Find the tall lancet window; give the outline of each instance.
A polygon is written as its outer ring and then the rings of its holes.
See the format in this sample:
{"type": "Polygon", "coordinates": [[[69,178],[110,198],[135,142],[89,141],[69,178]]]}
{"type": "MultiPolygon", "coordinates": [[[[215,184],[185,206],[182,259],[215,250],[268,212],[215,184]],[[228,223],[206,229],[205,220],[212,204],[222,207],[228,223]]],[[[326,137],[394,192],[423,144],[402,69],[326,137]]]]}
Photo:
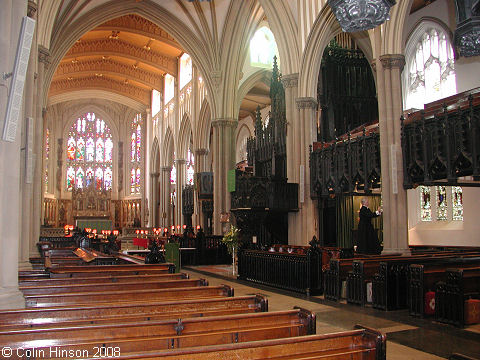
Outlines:
{"type": "Polygon", "coordinates": [[[48,188],[49,174],[48,170],[49,166],[50,150],[50,132],[49,128],[46,129],[45,140],[45,164],[44,179],[44,183],[45,189],[44,187],[45,192],[48,192],[48,188]]]}
{"type": "Polygon", "coordinates": [[[191,81],[192,77],[192,61],[190,56],[186,53],[184,53],[180,58],[180,67],[179,84],[179,88],[181,89],[191,81]]]}
{"type": "Polygon", "coordinates": [[[437,216],[437,220],[444,221],[448,219],[447,209],[448,210],[447,192],[445,186],[436,186],[436,198],[437,212],[436,210],[437,216]]]}
{"type": "Polygon", "coordinates": [[[406,66],[403,72],[404,104],[405,109],[415,108],[419,109],[423,109],[425,104],[456,94],[456,79],[454,63],[454,52],[449,37],[442,27],[433,22],[426,21],[421,23],[413,33],[408,42],[406,48],[406,66]]]}
{"type": "Polygon", "coordinates": [[[130,146],[130,160],[131,164],[130,171],[130,190],[131,194],[140,194],[141,188],[141,177],[142,143],[142,114],[137,114],[134,118],[131,125],[130,146]]]}
{"type": "Polygon", "coordinates": [[[195,161],[194,156],[190,149],[188,149],[187,157],[186,162],[186,184],[189,185],[193,185],[194,183],[194,175],[195,171],[194,169],[195,161]]]}
{"type": "Polygon", "coordinates": [[[112,187],[112,172],[113,144],[112,135],[110,129],[104,120],[99,118],[93,113],[87,113],[77,119],[73,124],[70,129],[67,142],[67,153],[66,187],[69,192],[74,188],[81,188],[93,186],[98,190],[104,189],[109,191],[112,187]]]}
{"type": "Polygon", "coordinates": [[[420,189],[420,198],[421,220],[424,221],[432,221],[432,214],[431,197],[430,188],[426,186],[421,186],[420,189]]]}

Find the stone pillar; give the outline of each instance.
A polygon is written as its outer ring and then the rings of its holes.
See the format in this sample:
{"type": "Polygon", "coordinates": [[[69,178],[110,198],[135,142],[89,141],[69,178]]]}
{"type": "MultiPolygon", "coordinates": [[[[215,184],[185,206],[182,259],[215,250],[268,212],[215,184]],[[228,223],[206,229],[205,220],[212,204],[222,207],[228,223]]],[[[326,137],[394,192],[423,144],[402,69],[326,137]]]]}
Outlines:
{"type": "MultiPolygon", "coordinates": [[[[208,165],[208,149],[203,148],[195,149],[195,173],[206,172],[209,170],[208,165]]],[[[195,203],[194,216],[192,220],[193,226],[199,225],[203,228],[203,210],[201,204],[201,202],[198,197],[198,189],[195,193],[195,203]]]]}
{"type": "Polygon", "coordinates": [[[160,172],[150,173],[150,208],[151,206],[150,215],[150,225],[153,227],[160,227],[159,204],[160,201],[159,196],[159,180],[160,172]]]}
{"type": "Polygon", "coordinates": [[[238,121],[231,119],[216,119],[212,121],[213,131],[212,151],[213,159],[214,187],[214,202],[213,225],[213,233],[216,235],[222,235],[226,230],[220,222],[220,215],[223,213],[228,213],[230,209],[230,195],[227,189],[227,171],[235,168],[235,131],[238,121]]]}
{"type": "Polygon", "coordinates": [[[316,99],[307,97],[305,98],[296,98],[297,111],[292,128],[294,142],[291,146],[293,152],[286,156],[293,156],[293,182],[299,183],[299,212],[289,214],[289,243],[300,245],[306,245],[315,234],[318,238],[318,218],[317,209],[310,197],[310,179],[309,156],[309,146],[314,140],[313,136],[317,133],[315,124],[317,103],[316,99]]]}
{"type": "Polygon", "coordinates": [[[296,118],[296,110],[295,99],[297,98],[298,88],[298,73],[293,74],[283,75],[281,80],[285,90],[286,117],[287,119],[287,134],[286,138],[287,156],[287,177],[290,182],[298,182],[298,171],[294,170],[298,168],[298,164],[296,167],[294,145],[296,141],[294,134],[294,127],[293,125],[296,118]]]}
{"type": "Polygon", "coordinates": [[[186,181],[186,159],[175,159],[176,169],[176,177],[177,175],[176,184],[176,202],[175,207],[176,205],[175,213],[176,211],[175,218],[175,226],[179,225],[181,226],[183,225],[182,202],[182,191],[185,185],[186,181]]]}
{"type": "Polygon", "coordinates": [[[170,217],[171,219],[170,212],[171,211],[170,204],[170,180],[171,166],[165,166],[161,168],[161,172],[160,195],[160,224],[164,227],[170,228],[171,223],[170,222],[170,217]]]}
{"type": "MultiPolygon", "coordinates": [[[[45,109],[43,105],[44,74],[50,63],[50,56],[49,52],[46,48],[39,46],[38,51],[38,68],[36,88],[35,138],[34,142],[34,151],[36,155],[34,179],[35,179],[33,191],[33,206],[32,229],[32,235],[29,248],[30,252],[30,256],[39,256],[37,245],[40,234],[40,228],[43,221],[43,217],[42,213],[44,197],[44,189],[43,174],[44,168],[43,159],[44,129],[43,125],[44,123],[45,109]]],[[[49,182],[53,181],[53,172],[49,172],[49,182]]],[[[51,135],[50,142],[54,139],[51,135]]]]}
{"type": "MultiPolygon", "coordinates": [[[[21,232],[19,254],[19,269],[24,270],[32,269],[29,259],[30,255],[30,245],[34,240],[34,218],[36,214],[34,212],[34,191],[35,183],[41,183],[42,176],[36,178],[36,168],[42,164],[42,157],[39,153],[37,147],[39,141],[37,131],[38,124],[35,124],[35,109],[34,105],[35,99],[35,93],[34,89],[35,81],[36,53],[33,49],[30,53],[29,63],[25,80],[25,101],[24,105],[25,117],[22,122],[23,131],[22,136],[23,147],[21,158],[21,172],[22,203],[21,232]],[[28,163],[31,160],[32,172],[30,179],[27,177],[28,163]],[[26,125],[27,117],[32,119],[28,126],[34,126],[34,130],[27,129],[26,125]],[[28,139],[29,133],[34,139],[28,139]],[[35,147],[29,149],[27,145],[35,147]],[[31,155],[26,152],[31,150],[31,155]],[[33,157],[28,159],[29,155],[33,157]]],[[[36,19],[36,14],[37,6],[33,1],[29,0],[27,12],[29,17],[36,19]]],[[[41,143],[43,133],[40,137],[40,153],[41,151],[41,143]]],[[[32,48],[34,48],[35,41],[33,41],[32,48]]]]}
{"type": "Polygon", "coordinates": [[[403,167],[401,141],[401,128],[400,117],[402,113],[401,72],[405,63],[404,55],[389,54],[380,56],[376,61],[377,89],[379,108],[380,148],[382,175],[381,179],[382,185],[383,221],[383,231],[384,253],[390,253],[397,252],[408,253],[407,202],[406,191],[403,187],[403,167]]]}
{"type": "MultiPolygon", "coordinates": [[[[0,173],[2,177],[2,186],[0,186],[0,201],[5,210],[0,218],[0,309],[22,308],[26,305],[24,299],[18,288],[18,265],[19,251],[21,207],[20,186],[21,182],[20,174],[21,137],[18,130],[14,142],[0,141],[0,173]]],[[[0,74],[13,72],[14,62],[20,29],[21,20],[27,10],[27,0],[8,0],[1,3],[0,10],[0,57],[0,74]]],[[[11,86],[12,78],[5,79],[0,75],[0,122],[3,126],[8,97],[8,90],[11,86]]],[[[20,125],[24,120],[24,112],[22,111],[19,117],[20,125]]]]}

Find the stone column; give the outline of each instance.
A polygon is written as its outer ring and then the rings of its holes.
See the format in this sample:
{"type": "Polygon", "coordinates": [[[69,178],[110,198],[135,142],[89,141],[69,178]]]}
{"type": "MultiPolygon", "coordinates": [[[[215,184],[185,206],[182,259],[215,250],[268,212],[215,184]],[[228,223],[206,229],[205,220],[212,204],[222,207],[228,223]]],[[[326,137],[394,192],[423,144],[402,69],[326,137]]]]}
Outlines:
{"type": "Polygon", "coordinates": [[[298,88],[298,73],[293,74],[283,75],[281,80],[285,90],[286,115],[287,121],[287,134],[286,138],[287,156],[287,177],[290,182],[298,182],[298,171],[294,171],[298,166],[296,166],[294,145],[297,138],[294,137],[294,124],[296,117],[296,110],[295,99],[297,98],[298,88]]]}
{"type": "MultiPolygon", "coordinates": [[[[147,175],[152,171],[151,166],[151,147],[153,136],[153,126],[152,119],[151,108],[147,108],[146,113],[145,120],[142,126],[144,130],[142,135],[145,140],[144,143],[143,155],[144,162],[143,160],[142,174],[146,174],[143,176],[144,184],[142,194],[143,204],[147,205],[147,201],[149,196],[149,191],[147,190],[151,188],[151,178],[147,175]]],[[[144,222],[144,226],[151,227],[154,222],[153,213],[153,202],[151,197],[148,203],[148,209],[142,207],[144,222]],[[147,211],[148,211],[148,222],[146,218],[147,211]]],[[[150,197],[152,196],[150,193],[150,197]]]]}
{"type": "MultiPolygon", "coordinates": [[[[43,104],[44,74],[50,63],[50,56],[49,52],[46,48],[39,46],[38,51],[38,70],[36,88],[35,138],[34,151],[36,155],[34,179],[35,179],[33,191],[33,206],[32,229],[32,235],[29,248],[30,256],[38,256],[38,250],[36,245],[39,239],[40,233],[40,228],[43,221],[42,211],[44,198],[43,197],[44,193],[43,170],[44,172],[43,155],[44,131],[43,125],[44,123],[44,117],[46,113],[43,104]]],[[[53,181],[53,172],[49,172],[49,182],[53,181]]],[[[52,143],[53,136],[50,140],[52,143]]]]}
{"type": "Polygon", "coordinates": [[[179,225],[181,226],[183,225],[182,202],[182,191],[185,185],[186,181],[186,159],[175,159],[176,169],[176,173],[177,177],[176,182],[176,202],[175,207],[176,205],[175,213],[176,211],[175,218],[175,226],[179,225]]]}
{"type": "MultiPolygon", "coordinates": [[[[33,50],[30,53],[29,63],[25,80],[25,106],[24,104],[25,117],[22,122],[23,131],[22,136],[23,145],[21,171],[22,185],[22,205],[21,232],[19,254],[19,269],[24,270],[32,269],[32,267],[29,261],[30,253],[30,245],[34,240],[34,219],[36,214],[34,212],[34,191],[35,183],[41,183],[41,175],[37,179],[36,168],[42,164],[42,157],[37,148],[38,142],[40,142],[40,151],[41,153],[42,134],[38,140],[37,130],[38,124],[35,124],[35,109],[34,105],[35,99],[35,94],[34,87],[35,83],[36,51],[34,50],[35,39],[32,45],[33,50]],[[33,131],[26,126],[28,117],[32,119],[28,126],[34,126],[33,131]],[[32,166],[32,174],[27,174],[29,166],[32,166]],[[29,136],[34,137],[29,140],[29,136]],[[34,146],[34,148],[29,147],[34,146]]],[[[27,12],[29,17],[36,19],[36,14],[37,6],[33,1],[29,0],[27,12]]]]}
{"type": "Polygon", "coordinates": [[[214,202],[213,225],[213,234],[220,235],[226,231],[220,222],[220,215],[223,213],[228,213],[230,209],[230,195],[227,189],[227,171],[235,168],[235,131],[238,121],[233,119],[216,119],[212,121],[213,131],[212,151],[213,159],[214,185],[214,202]]]}
{"type": "Polygon", "coordinates": [[[165,166],[161,168],[161,172],[160,195],[160,224],[164,227],[170,228],[171,223],[170,222],[170,217],[171,219],[170,212],[171,211],[170,204],[170,180],[171,166],[165,166]]]}
{"type": "Polygon", "coordinates": [[[402,105],[401,80],[400,75],[406,60],[403,55],[389,54],[380,56],[376,61],[377,89],[379,108],[380,148],[382,174],[381,178],[382,186],[383,220],[383,231],[384,253],[391,253],[395,252],[408,253],[407,204],[406,192],[403,188],[403,167],[401,141],[401,128],[400,117],[402,113],[402,105]]]}
{"type": "Polygon", "coordinates": [[[293,133],[294,143],[292,146],[292,153],[286,156],[293,156],[294,180],[290,182],[299,183],[299,212],[289,214],[289,241],[293,244],[302,245],[306,245],[315,234],[318,238],[318,227],[317,222],[318,218],[317,209],[310,197],[310,179],[309,156],[309,146],[314,141],[313,136],[316,132],[315,121],[316,116],[317,101],[313,98],[296,98],[297,112],[293,126],[293,133]],[[315,131],[312,130],[315,126],[315,131]]]}
{"type": "MultiPolygon", "coordinates": [[[[208,156],[208,149],[203,148],[195,149],[195,173],[206,172],[209,170],[207,161],[208,159],[207,154],[208,156]]],[[[194,216],[192,220],[193,226],[199,225],[203,228],[203,212],[201,202],[198,197],[198,189],[195,193],[195,205],[194,216]]]]}
{"type": "Polygon", "coordinates": [[[150,209],[151,207],[150,214],[150,225],[153,227],[159,227],[160,223],[159,208],[159,180],[160,172],[150,173],[150,209]]]}
{"type": "MultiPolygon", "coordinates": [[[[2,177],[2,186],[0,186],[0,202],[5,210],[0,218],[0,309],[22,308],[26,305],[24,299],[18,288],[18,263],[19,241],[21,236],[20,225],[21,208],[20,203],[21,199],[20,192],[20,165],[21,137],[17,128],[17,133],[14,142],[3,141],[0,137],[0,173],[2,177]]],[[[12,72],[13,68],[22,17],[26,15],[27,5],[27,0],[9,0],[1,2],[0,11],[0,58],[0,74],[12,72]]],[[[5,79],[0,75],[0,118],[3,125],[8,98],[8,92],[12,82],[12,78],[5,79]]],[[[20,125],[24,118],[23,110],[19,117],[20,125]]]]}

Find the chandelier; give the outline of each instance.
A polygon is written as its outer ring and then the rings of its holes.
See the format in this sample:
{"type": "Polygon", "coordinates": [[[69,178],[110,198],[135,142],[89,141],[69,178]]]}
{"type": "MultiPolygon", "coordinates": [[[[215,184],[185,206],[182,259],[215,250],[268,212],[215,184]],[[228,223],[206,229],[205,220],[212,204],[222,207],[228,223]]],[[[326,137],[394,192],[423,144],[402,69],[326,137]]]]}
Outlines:
{"type": "Polygon", "coordinates": [[[389,9],[397,2],[394,0],[328,0],[328,3],[339,22],[344,32],[356,32],[371,29],[383,23],[389,19],[389,9]]]}
{"type": "Polygon", "coordinates": [[[457,27],[455,31],[455,44],[461,55],[467,57],[480,55],[480,0],[456,0],[456,13],[457,27]]]}

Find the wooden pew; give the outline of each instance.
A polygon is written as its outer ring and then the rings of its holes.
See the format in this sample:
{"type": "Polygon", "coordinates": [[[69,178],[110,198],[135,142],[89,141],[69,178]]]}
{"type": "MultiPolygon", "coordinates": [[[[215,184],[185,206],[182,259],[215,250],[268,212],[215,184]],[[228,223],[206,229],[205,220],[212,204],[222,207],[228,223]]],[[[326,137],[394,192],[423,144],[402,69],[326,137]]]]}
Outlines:
{"type": "Polygon", "coordinates": [[[446,323],[461,327],[465,326],[465,311],[464,313],[465,301],[468,297],[480,298],[480,267],[465,269],[448,269],[446,272],[446,281],[437,283],[436,294],[436,299],[435,316],[437,321],[446,323]]]}
{"type": "Polygon", "coordinates": [[[384,310],[394,310],[408,308],[408,301],[409,297],[408,292],[408,266],[412,264],[425,264],[437,262],[441,259],[474,257],[479,256],[479,252],[470,252],[454,253],[448,252],[446,253],[442,252],[435,254],[401,257],[394,259],[390,259],[380,262],[377,273],[374,276],[372,284],[372,307],[384,310]]]}
{"type": "MultiPolygon", "coordinates": [[[[172,280],[189,279],[189,275],[186,273],[175,273],[171,274],[153,274],[131,275],[114,275],[110,276],[88,277],[83,278],[81,277],[77,277],[73,280],[75,284],[93,284],[116,283],[122,283],[134,281],[138,282],[151,281],[161,281],[172,280]]],[[[19,286],[44,286],[53,285],[72,284],[72,278],[42,278],[40,279],[29,279],[19,280],[19,286]]]]}
{"type": "MultiPolygon", "coordinates": [[[[145,351],[129,354],[122,353],[120,357],[115,356],[116,359],[146,359],[205,360],[235,359],[241,360],[280,359],[306,359],[343,360],[347,359],[354,360],[386,360],[386,337],[378,331],[357,326],[358,330],[347,331],[322,335],[316,335],[288,338],[267,340],[184,349],[178,349],[167,351],[151,352],[145,351]]],[[[83,360],[93,360],[92,357],[83,360]]]]}
{"type": "Polygon", "coordinates": [[[133,292],[138,290],[151,289],[184,288],[202,286],[208,286],[208,281],[204,279],[182,279],[178,280],[152,281],[138,281],[119,283],[105,283],[100,286],[97,284],[70,284],[38,286],[22,286],[18,289],[26,296],[74,293],[88,293],[122,291],[129,291],[133,292]]]}
{"type": "Polygon", "coordinates": [[[171,273],[175,273],[175,265],[171,263],[167,263],[163,264],[156,264],[130,265],[132,264],[124,265],[108,265],[76,266],[63,266],[50,269],[50,278],[69,277],[95,277],[109,275],[127,275],[150,274],[171,273]]]}
{"type": "Polygon", "coordinates": [[[326,270],[324,274],[325,282],[325,299],[336,301],[340,301],[341,295],[342,281],[346,281],[348,274],[352,269],[353,263],[355,261],[368,260],[396,258],[400,256],[393,254],[391,255],[374,255],[366,257],[361,257],[345,259],[331,259],[329,266],[326,270]]]}
{"type": "Polygon", "coordinates": [[[196,318],[178,319],[132,323],[121,323],[113,324],[9,331],[0,332],[0,346],[8,346],[13,349],[24,349],[33,348],[37,351],[45,350],[47,352],[54,346],[57,351],[63,350],[68,351],[87,351],[93,355],[95,348],[120,348],[122,352],[132,352],[191,347],[250,341],[254,340],[300,336],[315,334],[316,324],[315,314],[303,309],[297,308],[293,310],[196,318]]]}
{"type": "Polygon", "coordinates": [[[241,313],[268,312],[268,301],[265,297],[258,295],[250,296],[204,299],[182,300],[166,302],[107,304],[90,305],[79,307],[48,308],[34,309],[10,310],[0,311],[0,331],[55,327],[78,326],[84,326],[90,324],[110,324],[130,322],[155,321],[165,319],[172,319],[198,317],[228,315],[241,313]]]}
{"type": "Polygon", "coordinates": [[[233,296],[233,288],[227,285],[222,285],[218,286],[206,286],[186,288],[158,289],[150,289],[131,291],[90,292],[76,293],[70,293],[46,295],[25,295],[26,308],[42,307],[83,305],[118,302],[144,302],[165,301],[179,299],[186,299],[216,297],[228,297],[233,296]]]}
{"type": "Polygon", "coordinates": [[[443,259],[433,263],[421,264],[413,264],[409,266],[408,288],[409,299],[408,303],[409,307],[409,314],[413,316],[424,316],[425,294],[429,291],[435,291],[437,282],[441,281],[445,281],[446,275],[446,270],[450,268],[465,268],[480,267],[480,257],[474,257],[470,258],[466,258],[452,259],[443,259]]]}

